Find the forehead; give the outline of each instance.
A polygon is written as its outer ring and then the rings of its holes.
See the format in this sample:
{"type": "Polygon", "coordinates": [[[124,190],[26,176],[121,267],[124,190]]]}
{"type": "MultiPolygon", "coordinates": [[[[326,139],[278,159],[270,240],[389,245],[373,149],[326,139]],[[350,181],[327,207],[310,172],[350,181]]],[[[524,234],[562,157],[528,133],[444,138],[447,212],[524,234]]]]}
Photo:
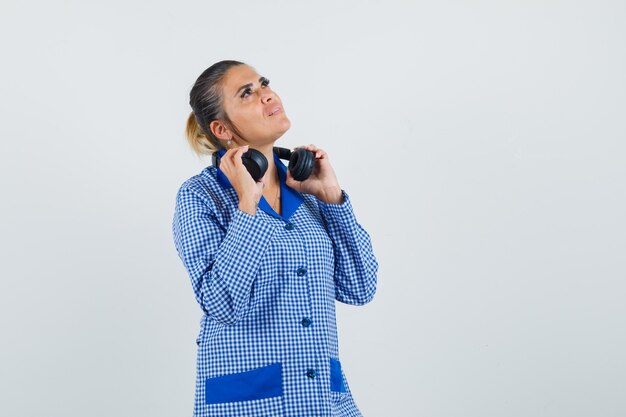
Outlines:
{"type": "Polygon", "coordinates": [[[232,95],[242,86],[248,83],[257,83],[260,76],[255,70],[247,65],[238,65],[228,70],[224,79],[224,92],[228,95],[232,95]]]}

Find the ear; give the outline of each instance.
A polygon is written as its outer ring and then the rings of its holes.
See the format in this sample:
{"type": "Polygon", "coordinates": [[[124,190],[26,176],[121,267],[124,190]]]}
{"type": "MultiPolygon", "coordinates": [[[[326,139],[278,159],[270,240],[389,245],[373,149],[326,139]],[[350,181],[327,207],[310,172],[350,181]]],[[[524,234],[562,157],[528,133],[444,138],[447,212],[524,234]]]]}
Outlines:
{"type": "Polygon", "coordinates": [[[229,130],[224,124],[224,123],[218,120],[215,120],[210,123],[209,127],[214,135],[219,139],[224,141],[228,140],[232,137],[232,133],[229,130]]]}

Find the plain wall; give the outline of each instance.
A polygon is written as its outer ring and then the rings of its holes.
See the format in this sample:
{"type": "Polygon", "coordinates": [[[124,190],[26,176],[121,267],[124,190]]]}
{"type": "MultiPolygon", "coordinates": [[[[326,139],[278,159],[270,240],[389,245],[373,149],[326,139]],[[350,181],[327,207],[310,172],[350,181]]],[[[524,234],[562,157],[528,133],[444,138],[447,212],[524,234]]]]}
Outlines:
{"type": "Polygon", "coordinates": [[[17,417],[184,416],[192,414],[195,382],[196,338],[201,312],[173,243],[171,227],[176,192],[181,183],[211,163],[194,155],[183,136],[190,90],[199,73],[221,59],[244,60],[268,78],[281,97],[293,126],[276,144],[290,147],[312,143],[327,151],[343,188],[349,191],[357,218],[369,233],[380,265],[378,291],[372,303],[359,307],[338,304],[339,352],[355,399],[365,416],[493,417],[626,416],[625,194],[626,84],[626,4],[622,1],[324,1],[306,2],[4,1],[0,15],[0,112],[1,253],[0,272],[0,415],[17,417]]]}

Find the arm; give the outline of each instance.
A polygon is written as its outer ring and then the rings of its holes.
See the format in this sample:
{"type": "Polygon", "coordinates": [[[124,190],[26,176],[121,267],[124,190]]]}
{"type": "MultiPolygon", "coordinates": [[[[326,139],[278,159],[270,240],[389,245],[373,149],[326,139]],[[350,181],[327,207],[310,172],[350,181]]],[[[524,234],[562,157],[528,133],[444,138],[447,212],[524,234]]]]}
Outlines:
{"type": "Polygon", "coordinates": [[[371,301],[376,291],[378,264],[373,252],[369,235],[356,220],[349,198],[346,192],[342,189],[343,202],[339,204],[331,204],[318,200],[318,204],[329,235],[333,243],[335,255],[335,299],[346,304],[359,305],[365,304],[371,301]]]}
{"type": "Polygon", "coordinates": [[[327,153],[312,144],[302,147],[314,153],[315,157],[315,166],[309,178],[302,181],[295,181],[288,171],[286,184],[300,192],[314,195],[317,199],[321,215],[334,248],[335,266],[334,276],[335,286],[335,297],[338,301],[349,304],[358,305],[368,303],[373,297],[376,291],[376,286],[378,265],[372,249],[369,235],[356,221],[347,193],[339,186],[336,176],[329,161],[327,153]]]}
{"type": "Polygon", "coordinates": [[[220,226],[208,204],[191,189],[182,186],[177,194],[174,217],[172,222],[174,240],[177,251],[187,270],[198,302],[205,313],[219,322],[226,324],[235,324],[245,313],[249,302],[252,284],[260,266],[261,260],[267,248],[275,229],[258,216],[249,214],[239,209],[235,213],[226,231],[220,226]]]}

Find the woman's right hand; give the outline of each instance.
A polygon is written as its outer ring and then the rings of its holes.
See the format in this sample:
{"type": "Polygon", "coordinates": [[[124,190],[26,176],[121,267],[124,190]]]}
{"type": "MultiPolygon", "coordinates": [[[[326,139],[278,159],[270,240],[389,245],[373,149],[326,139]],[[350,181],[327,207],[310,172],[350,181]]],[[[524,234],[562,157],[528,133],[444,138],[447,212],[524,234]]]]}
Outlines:
{"type": "Polygon", "coordinates": [[[249,145],[228,149],[220,159],[219,168],[226,176],[237,193],[239,198],[239,209],[252,215],[256,215],[256,210],[263,191],[264,183],[260,181],[256,183],[243,164],[242,159],[242,155],[248,150],[249,145]]]}

